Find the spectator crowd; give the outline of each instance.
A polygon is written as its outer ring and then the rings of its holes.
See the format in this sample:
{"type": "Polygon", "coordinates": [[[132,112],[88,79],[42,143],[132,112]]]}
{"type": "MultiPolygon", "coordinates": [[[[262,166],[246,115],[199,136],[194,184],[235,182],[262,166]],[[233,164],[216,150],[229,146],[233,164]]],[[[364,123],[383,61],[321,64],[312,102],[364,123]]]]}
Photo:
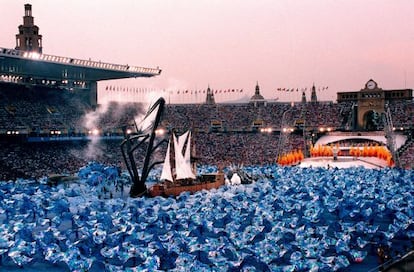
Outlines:
{"type": "MultiPolygon", "coordinates": [[[[148,106],[143,104],[133,103],[118,104],[114,102],[94,108],[90,106],[82,95],[66,90],[19,85],[13,87],[0,82],[0,146],[1,150],[0,179],[15,179],[19,177],[39,177],[55,173],[74,173],[89,160],[95,160],[124,168],[120,148],[121,139],[103,140],[92,142],[85,140],[31,143],[27,140],[31,137],[51,137],[52,131],[60,131],[52,137],[88,135],[92,128],[96,128],[101,136],[122,135],[122,128],[129,126],[142,117],[148,106]],[[9,131],[18,131],[19,135],[11,140],[9,131]]],[[[251,103],[229,104],[196,104],[166,105],[160,126],[168,130],[173,128],[180,133],[188,129],[193,130],[197,156],[200,163],[226,166],[230,164],[266,164],[275,163],[279,153],[305,149],[305,139],[301,133],[290,133],[286,136],[280,137],[285,128],[300,130],[300,125],[316,129],[322,126],[337,129],[346,129],[352,105],[348,103],[321,102],[317,103],[290,103],[274,102],[260,105],[251,103]]],[[[390,106],[394,127],[412,128],[413,122],[414,103],[411,101],[391,102],[390,106]]],[[[412,168],[414,144],[410,143],[400,156],[407,166],[412,168]]],[[[159,156],[164,153],[166,147],[162,147],[159,156]]]]}

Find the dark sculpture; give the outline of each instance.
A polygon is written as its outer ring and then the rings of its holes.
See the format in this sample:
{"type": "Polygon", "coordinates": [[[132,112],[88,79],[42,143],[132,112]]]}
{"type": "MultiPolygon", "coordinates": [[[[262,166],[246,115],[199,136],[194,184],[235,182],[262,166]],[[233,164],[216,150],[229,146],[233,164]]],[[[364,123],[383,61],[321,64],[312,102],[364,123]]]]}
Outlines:
{"type": "Polygon", "coordinates": [[[164,98],[159,98],[149,110],[141,122],[139,127],[134,120],[134,131],[127,133],[126,126],[123,130],[124,134],[124,139],[121,146],[122,155],[133,183],[130,192],[130,197],[137,197],[145,195],[147,191],[145,183],[149,173],[154,166],[163,162],[162,161],[154,162],[150,161],[154,152],[165,140],[160,141],[154,145],[156,135],[156,131],[160,122],[162,114],[164,110],[165,102],[164,98]],[[141,177],[138,171],[138,166],[133,153],[137,150],[146,150],[142,168],[141,177]]]}

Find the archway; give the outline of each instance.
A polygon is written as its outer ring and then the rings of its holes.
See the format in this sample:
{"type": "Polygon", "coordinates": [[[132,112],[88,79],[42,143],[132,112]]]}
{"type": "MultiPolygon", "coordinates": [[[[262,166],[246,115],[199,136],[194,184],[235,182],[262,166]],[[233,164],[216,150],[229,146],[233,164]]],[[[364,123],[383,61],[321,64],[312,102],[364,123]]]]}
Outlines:
{"type": "Polygon", "coordinates": [[[375,131],[379,129],[381,122],[381,116],[377,111],[373,110],[368,110],[370,111],[365,112],[363,118],[363,129],[369,131],[375,131]]]}

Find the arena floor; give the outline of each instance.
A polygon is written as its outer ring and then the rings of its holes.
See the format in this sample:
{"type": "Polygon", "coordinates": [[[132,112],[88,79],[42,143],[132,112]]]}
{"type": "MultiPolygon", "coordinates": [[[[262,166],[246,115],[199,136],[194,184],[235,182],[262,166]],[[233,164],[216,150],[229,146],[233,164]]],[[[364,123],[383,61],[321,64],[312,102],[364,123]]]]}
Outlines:
{"type": "Polygon", "coordinates": [[[336,160],[333,159],[333,157],[317,157],[307,158],[302,161],[299,166],[302,167],[310,167],[339,168],[362,167],[369,169],[378,169],[386,167],[386,162],[380,159],[372,157],[361,157],[357,158],[349,156],[343,156],[345,157],[340,157],[336,160]]]}

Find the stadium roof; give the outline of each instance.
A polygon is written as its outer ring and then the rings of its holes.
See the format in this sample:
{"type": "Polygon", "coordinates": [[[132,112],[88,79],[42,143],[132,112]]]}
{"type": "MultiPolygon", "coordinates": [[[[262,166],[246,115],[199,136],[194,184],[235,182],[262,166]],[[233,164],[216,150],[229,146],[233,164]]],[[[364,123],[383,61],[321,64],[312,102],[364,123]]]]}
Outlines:
{"type": "Polygon", "coordinates": [[[149,68],[107,63],[98,61],[84,60],[67,57],[56,56],[31,52],[2,48],[0,46],[0,73],[4,75],[21,76],[41,79],[56,80],[71,80],[94,81],[139,77],[151,77],[160,75],[162,69],[156,68],[149,68]]]}

